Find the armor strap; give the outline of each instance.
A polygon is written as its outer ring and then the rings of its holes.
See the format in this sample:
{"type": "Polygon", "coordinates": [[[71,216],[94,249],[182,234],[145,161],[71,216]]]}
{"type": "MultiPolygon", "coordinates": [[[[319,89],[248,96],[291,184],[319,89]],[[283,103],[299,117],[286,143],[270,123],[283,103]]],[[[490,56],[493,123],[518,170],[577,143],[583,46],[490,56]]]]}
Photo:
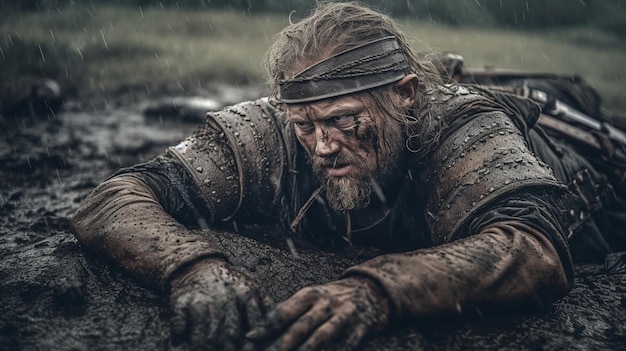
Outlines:
{"type": "Polygon", "coordinates": [[[599,151],[603,150],[603,148],[596,136],[586,131],[576,127],[545,114],[542,113],[537,123],[542,126],[558,132],[574,140],[599,151]]]}

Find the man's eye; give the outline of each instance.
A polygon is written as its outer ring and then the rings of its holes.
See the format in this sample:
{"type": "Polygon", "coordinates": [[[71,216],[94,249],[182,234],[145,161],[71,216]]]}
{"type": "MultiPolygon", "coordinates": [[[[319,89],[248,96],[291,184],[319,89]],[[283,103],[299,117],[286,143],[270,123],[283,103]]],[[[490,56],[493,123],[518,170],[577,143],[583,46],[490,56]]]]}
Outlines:
{"type": "Polygon", "coordinates": [[[312,131],[313,131],[313,126],[311,123],[307,122],[294,122],[294,125],[303,133],[308,133],[312,131]]]}
{"type": "Polygon", "coordinates": [[[355,116],[353,115],[343,115],[341,116],[337,116],[333,117],[329,120],[332,124],[338,128],[346,128],[353,127],[355,123],[355,116]]]}

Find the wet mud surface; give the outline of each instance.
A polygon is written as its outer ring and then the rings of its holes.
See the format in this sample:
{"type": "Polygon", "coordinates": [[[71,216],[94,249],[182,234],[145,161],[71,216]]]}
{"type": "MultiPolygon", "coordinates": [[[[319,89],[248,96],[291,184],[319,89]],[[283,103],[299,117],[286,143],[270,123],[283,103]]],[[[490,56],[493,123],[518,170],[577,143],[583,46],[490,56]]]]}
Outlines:
{"type": "MultiPolygon", "coordinates": [[[[185,348],[171,344],[167,298],[137,284],[117,268],[82,250],[69,231],[68,219],[88,192],[118,168],[147,160],[182,139],[194,129],[193,118],[163,118],[157,115],[143,116],[143,106],[102,106],[92,110],[74,109],[50,118],[0,118],[0,296],[0,350],[72,350],[77,349],[110,350],[164,350],[185,348]]],[[[506,349],[613,350],[626,349],[626,269],[619,259],[610,271],[603,265],[578,265],[575,288],[567,297],[540,310],[512,311],[506,314],[490,315],[475,311],[444,319],[396,326],[392,331],[368,343],[365,350],[429,350],[506,349]]],[[[335,279],[343,269],[362,258],[367,253],[353,252],[347,257],[299,250],[297,258],[289,250],[272,247],[238,236],[224,236],[218,242],[241,269],[257,279],[276,302],[282,300],[303,286],[335,279]]]]}

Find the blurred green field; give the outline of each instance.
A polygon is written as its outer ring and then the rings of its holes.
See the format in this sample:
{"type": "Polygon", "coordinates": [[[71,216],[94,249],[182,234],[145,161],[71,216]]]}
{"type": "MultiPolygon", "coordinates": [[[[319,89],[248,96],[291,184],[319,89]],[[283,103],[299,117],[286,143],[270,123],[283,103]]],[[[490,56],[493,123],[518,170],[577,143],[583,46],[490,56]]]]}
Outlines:
{"type": "MultiPolygon", "coordinates": [[[[72,97],[79,100],[161,96],[165,94],[185,95],[210,93],[224,83],[240,84],[264,84],[262,59],[275,33],[288,23],[287,15],[251,15],[246,12],[222,12],[201,10],[100,6],[68,6],[62,10],[20,13],[2,17],[0,23],[0,96],[5,100],[13,100],[24,94],[35,79],[44,76],[59,79],[72,97]]],[[[455,27],[403,20],[401,25],[410,38],[416,51],[445,50],[463,54],[468,67],[490,66],[533,71],[578,74],[599,91],[607,107],[619,113],[626,113],[626,100],[623,92],[626,85],[626,71],[621,67],[626,60],[626,41],[611,34],[585,27],[536,32],[455,27]]]]}

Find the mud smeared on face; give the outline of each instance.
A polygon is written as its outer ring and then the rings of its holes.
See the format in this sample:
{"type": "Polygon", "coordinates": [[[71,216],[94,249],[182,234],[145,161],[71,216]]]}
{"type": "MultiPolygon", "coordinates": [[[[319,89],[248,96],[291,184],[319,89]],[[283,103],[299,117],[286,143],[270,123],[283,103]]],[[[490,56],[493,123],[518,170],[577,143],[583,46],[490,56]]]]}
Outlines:
{"type": "Polygon", "coordinates": [[[309,153],[313,171],[325,189],[326,200],[333,209],[340,211],[364,208],[369,204],[372,191],[372,183],[377,183],[379,188],[392,183],[387,175],[397,173],[404,154],[405,135],[402,123],[394,119],[382,110],[370,94],[364,93],[329,100],[289,106],[287,123],[293,123],[297,138],[309,153]]]}
{"type": "Polygon", "coordinates": [[[398,122],[380,114],[375,114],[368,110],[353,116],[353,127],[342,129],[343,134],[351,147],[343,149],[330,160],[313,156],[313,170],[322,182],[326,184],[326,200],[333,209],[340,211],[364,208],[369,205],[371,196],[373,190],[372,183],[383,184],[389,183],[388,175],[397,171],[403,151],[403,132],[398,122]],[[352,175],[341,177],[329,177],[324,169],[330,166],[332,161],[332,167],[341,167],[349,164],[358,167],[361,172],[356,175],[352,175]]]}

